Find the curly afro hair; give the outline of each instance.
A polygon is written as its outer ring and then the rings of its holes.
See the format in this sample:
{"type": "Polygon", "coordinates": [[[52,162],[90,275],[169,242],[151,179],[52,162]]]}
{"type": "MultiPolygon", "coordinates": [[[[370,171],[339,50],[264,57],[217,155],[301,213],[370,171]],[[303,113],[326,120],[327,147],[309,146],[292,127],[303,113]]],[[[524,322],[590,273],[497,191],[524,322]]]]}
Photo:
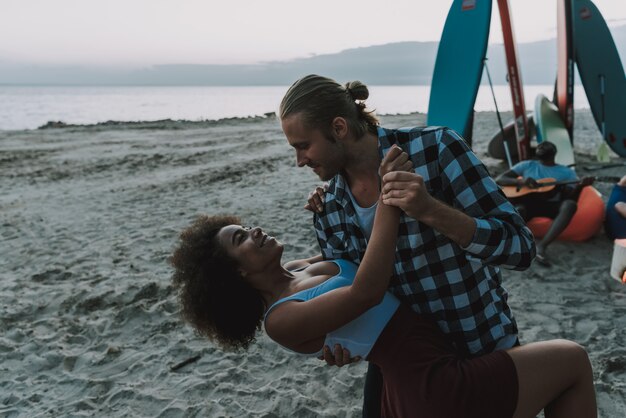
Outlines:
{"type": "Polygon", "coordinates": [[[234,224],[241,225],[240,219],[233,216],[214,216],[200,215],[190,226],[181,232],[178,245],[169,261],[175,270],[172,276],[173,283],[179,290],[178,297],[183,318],[193,326],[200,334],[217,343],[226,350],[246,349],[255,339],[256,334],[261,328],[261,323],[265,309],[264,301],[258,291],[246,283],[238,270],[237,264],[226,252],[220,244],[216,236],[223,227],[234,224]]]}

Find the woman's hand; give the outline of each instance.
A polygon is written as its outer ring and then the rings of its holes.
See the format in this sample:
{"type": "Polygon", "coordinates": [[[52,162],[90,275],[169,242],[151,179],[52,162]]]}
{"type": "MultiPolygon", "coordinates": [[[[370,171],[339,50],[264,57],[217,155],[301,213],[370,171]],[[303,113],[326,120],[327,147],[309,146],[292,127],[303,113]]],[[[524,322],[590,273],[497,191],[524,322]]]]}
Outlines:
{"type": "Polygon", "coordinates": [[[328,366],[333,366],[342,367],[349,364],[361,361],[361,356],[351,357],[349,350],[345,348],[338,344],[335,344],[334,349],[332,352],[328,345],[325,345],[323,349],[323,355],[319,359],[325,361],[328,366]]]}
{"type": "Polygon", "coordinates": [[[387,174],[394,171],[398,171],[413,172],[413,165],[407,153],[403,151],[400,147],[394,144],[389,150],[381,162],[379,170],[379,176],[382,178],[387,174]]]}
{"type": "MultiPolygon", "coordinates": [[[[402,171],[413,172],[413,165],[409,158],[408,154],[405,152],[398,146],[394,144],[383,159],[379,169],[379,174],[381,178],[386,174],[393,171],[402,171]]],[[[325,183],[321,186],[317,186],[312,192],[310,192],[306,203],[303,209],[316,213],[322,213],[324,209],[325,194],[330,184],[325,183]]]]}
{"type": "Polygon", "coordinates": [[[305,204],[304,209],[308,210],[315,213],[322,213],[324,208],[325,193],[328,189],[329,184],[325,182],[322,186],[318,186],[311,192],[310,192],[307,200],[307,204],[305,204]]]}
{"type": "Polygon", "coordinates": [[[400,172],[393,172],[383,176],[382,200],[384,204],[398,207],[409,216],[417,220],[421,220],[421,218],[430,214],[435,206],[435,200],[429,193],[426,187],[422,176],[414,173],[400,172]]]}

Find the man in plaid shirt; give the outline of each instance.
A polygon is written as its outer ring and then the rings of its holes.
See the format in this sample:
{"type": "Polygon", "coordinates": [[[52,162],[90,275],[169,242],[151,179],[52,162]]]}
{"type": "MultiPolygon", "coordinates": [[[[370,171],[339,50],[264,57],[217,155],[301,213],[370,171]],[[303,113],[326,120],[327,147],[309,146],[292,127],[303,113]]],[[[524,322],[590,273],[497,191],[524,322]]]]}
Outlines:
{"type": "MultiPolygon", "coordinates": [[[[507,293],[502,287],[499,266],[521,270],[529,266],[535,254],[534,240],[530,231],[481,163],[460,136],[450,129],[437,127],[397,129],[381,129],[375,116],[367,111],[363,102],[368,96],[367,88],[360,82],[349,83],[344,87],[327,78],[311,75],[295,82],[284,97],[280,109],[282,128],[291,146],[295,149],[298,165],[311,167],[322,180],[331,180],[322,207],[318,201],[315,228],[324,259],[344,258],[359,264],[364,253],[372,226],[376,204],[381,194],[383,203],[400,207],[404,212],[400,226],[393,276],[389,290],[419,313],[435,321],[461,354],[472,356],[512,347],[517,343],[517,327],[507,302],[507,293]],[[413,164],[414,172],[393,172],[394,180],[381,191],[377,170],[380,161],[393,144],[400,146],[413,164]]],[[[378,383],[370,377],[373,371],[368,371],[364,416],[376,416],[378,383]],[[375,386],[371,396],[367,386],[375,386]]],[[[337,365],[350,362],[340,347],[333,347],[337,365]]],[[[326,359],[332,363],[332,355],[328,347],[326,359]]]]}

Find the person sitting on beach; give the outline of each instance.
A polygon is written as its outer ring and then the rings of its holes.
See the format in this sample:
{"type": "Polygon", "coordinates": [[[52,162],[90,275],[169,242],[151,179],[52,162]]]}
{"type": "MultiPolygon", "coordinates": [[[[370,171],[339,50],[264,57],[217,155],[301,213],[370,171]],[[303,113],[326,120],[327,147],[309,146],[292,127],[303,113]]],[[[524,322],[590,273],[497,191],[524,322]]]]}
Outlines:
{"type": "Polygon", "coordinates": [[[626,238],[626,174],[620,180],[613,188],[610,195],[606,206],[605,223],[605,231],[608,237],[612,239],[619,239],[626,238]]]}
{"type": "Polygon", "coordinates": [[[555,163],[557,148],[552,142],[544,141],[537,146],[534,160],[520,161],[510,169],[499,176],[496,180],[499,185],[504,186],[528,187],[532,191],[542,186],[537,180],[544,179],[550,179],[557,182],[569,182],[576,183],[576,186],[566,185],[558,186],[546,192],[535,192],[511,199],[525,221],[540,216],[554,219],[546,234],[541,241],[537,243],[537,252],[536,259],[540,264],[548,266],[550,265],[546,252],[549,245],[565,230],[576,213],[578,198],[583,187],[593,184],[594,177],[585,177],[579,180],[574,170],[569,167],[555,163]]]}
{"type": "MultiPolygon", "coordinates": [[[[321,180],[330,181],[324,202],[317,201],[314,222],[322,260],[345,259],[360,265],[370,236],[380,191],[379,165],[383,155],[395,144],[405,150],[414,166],[411,172],[395,172],[389,184],[392,204],[403,210],[390,292],[417,312],[434,320],[463,356],[470,357],[512,347],[518,343],[517,326],[507,302],[508,294],[502,286],[500,266],[521,270],[530,266],[535,250],[532,234],[482,163],[457,133],[444,127],[383,128],[373,113],[368,111],[364,102],[369,96],[368,87],[358,81],[349,82],[344,86],[329,78],[316,75],[309,75],[293,83],[282,100],[279,112],[282,128],[289,144],[294,148],[298,167],[310,167],[321,180]]],[[[364,417],[378,416],[382,376],[371,362],[366,377],[364,396],[364,417]]],[[[340,366],[351,362],[349,351],[338,345],[324,349],[326,362],[340,366]]]]}
{"type": "Polygon", "coordinates": [[[183,316],[203,335],[227,348],[246,348],[253,342],[262,322],[268,336],[283,347],[301,354],[319,356],[324,346],[340,343],[354,354],[378,365],[384,377],[381,411],[383,417],[479,417],[483,418],[534,417],[544,407],[548,417],[596,417],[596,404],[591,365],[584,349],[578,344],[565,340],[538,342],[469,359],[459,354],[433,321],[414,312],[386,290],[393,270],[401,213],[396,207],[386,204],[394,199],[395,169],[405,170],[408,156],[393,146],[381,163],[382,191],[377,206],[371,238],[359,267],[347,260],[321,261],[297,260],[281,265],[284,245],[258,228],[245,228],[237,218],[226,216],[201,216],[180,235],[180,242],[170,261],[174,268],[173,280],[178,289],[183,316]]]}

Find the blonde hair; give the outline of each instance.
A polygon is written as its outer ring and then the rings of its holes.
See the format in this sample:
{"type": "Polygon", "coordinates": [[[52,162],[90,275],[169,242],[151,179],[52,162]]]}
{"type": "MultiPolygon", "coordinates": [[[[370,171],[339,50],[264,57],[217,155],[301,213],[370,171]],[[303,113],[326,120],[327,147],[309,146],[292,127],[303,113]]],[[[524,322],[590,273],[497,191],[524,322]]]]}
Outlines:
{"type": "Polygon", "coordinates": [[[309,75],[296,81],[287,91],[280,104],[279,113],[281,121],[293,114],[301,114],[306,127],[310,129],[320,129],[327,137],[332,138],[331,131],[331,123],[335,117],[344,117],[348,123],[349,130],[358,138],[362,137],[367,131],[375,133],[379,122],[373,111],[368,110],[364,102],[369,96],[369,91],[366,85],[358,81],[348,82],[343,86],[334,80],[316,75],[309,75]]]}

